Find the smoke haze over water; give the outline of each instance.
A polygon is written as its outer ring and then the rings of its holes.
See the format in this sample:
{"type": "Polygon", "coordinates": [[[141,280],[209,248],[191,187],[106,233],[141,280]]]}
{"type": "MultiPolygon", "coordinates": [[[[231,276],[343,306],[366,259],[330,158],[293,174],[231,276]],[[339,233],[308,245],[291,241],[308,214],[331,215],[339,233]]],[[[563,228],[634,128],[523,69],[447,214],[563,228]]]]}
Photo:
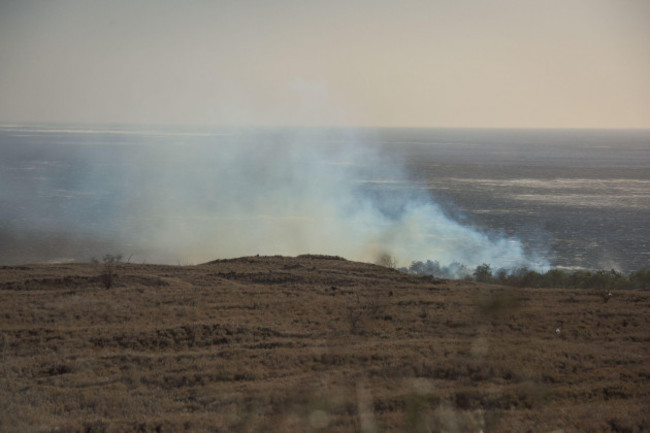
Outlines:
{"type": "MultiPolygon", "coordinates": [[[[513,268],[523,266],[539,269],[547,268],[547,262],[527,253],[519,240],[494,233],[485,233],[459,222],[441,207],[423,184],[413,181],[399,157],[381,152],[379,147],[369,145],[374,139],[372,131],[356,129],[309,129],[281,129],[165,132],[129,130],[99,131],[35,132],[53,153],[46,158],[64,165],[49,174],[48,186],[63,196],[46,209],[42,202],[34,201],[35,208],[24,217],[44,229],[46,224],[57,224],[50,228],[109,236],[124,255],[136,251],[136,261],[197,263],[217,258],[259,254],[293,255],[311,253],[339,255],[349,259],[374,262],[383,254],[394,256],[401,267],[415,260],[437,260],[443,265],[458,261],[471,267],[486,262],[493,267],[513,268]],[[53,139],[63,145],[54,150],[53,139]]],[[[4,199],[23,200],[22,207],[27,206],[37,184],[14,184],[12,190],[4,192],[4,199]]]]}
{"type": "MultiPolygon", "coordinates": [[[[373,261],[382,253],[388,253],[406,263],[419,258],[435,258],[444,263],[456,261],[472,265],[484,262],[506,267],[530,265],[519,242],[513,239],[493,238],[457,223],[446,214],[424,190],[408,183],[409,179],[398,161],[390,161],[362,144],[366,138],[347,134],[343,141],[329,140],[326,133],[312,130],[300,133],[244,134],[229,142],[216,146],[169,150],[173,163],[159,173],[148,176],[153,188],[144,201],[151,201],[144,208],[139,201],[138,211],[144,214],[167,215],[159,227],[155,227],[166,251],[183,242],[203,258],[261,253],[294,255],[305,252],[335,254],[358,260],[373,261]],[[391,178],[392,184],[372,183],[391,178]],[[156,188],[161,180],[166,187],[156,188]],[[403,186],[398,189],[389,188],[394,185],[403,186]]],[[[152,232],[150,240],[159,236],[152,232]]]]}

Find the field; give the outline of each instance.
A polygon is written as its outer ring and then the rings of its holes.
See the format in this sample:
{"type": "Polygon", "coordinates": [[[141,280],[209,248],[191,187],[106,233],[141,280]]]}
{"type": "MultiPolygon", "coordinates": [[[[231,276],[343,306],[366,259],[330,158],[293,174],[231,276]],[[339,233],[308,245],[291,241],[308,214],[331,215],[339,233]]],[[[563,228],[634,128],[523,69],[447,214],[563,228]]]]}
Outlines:
{"type": "Polygon", "coordinates": [[[249,257],[192,266],[174,266],[98,263],[0,267],[0,432],[160,432],[183,431],[242,432],[630,432],[650,432],[650,292],[616,290],[610,299],[593,290],[517,289],[461,281],[416,277],[386,268],[327,256],[249,257]]]}

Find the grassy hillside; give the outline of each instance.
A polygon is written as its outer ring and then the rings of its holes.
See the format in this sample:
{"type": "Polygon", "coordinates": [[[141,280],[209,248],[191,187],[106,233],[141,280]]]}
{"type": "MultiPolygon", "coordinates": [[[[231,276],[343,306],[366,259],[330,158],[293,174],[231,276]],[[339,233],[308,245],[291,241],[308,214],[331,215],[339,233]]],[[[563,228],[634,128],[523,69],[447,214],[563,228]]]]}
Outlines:
{"type": "Polygon", "coordinates": [[[151,431],[406,432],[650,432],[650,293],[646,291],[617,291],[606,301],[597,290],[518,289],[407,275],[390,269],[323,256],[251,257],[191,266],[116,264],[110,289],[106,289],[104,264],[33,265],[0,268],[0,431],[85,432],[151,431]]]}

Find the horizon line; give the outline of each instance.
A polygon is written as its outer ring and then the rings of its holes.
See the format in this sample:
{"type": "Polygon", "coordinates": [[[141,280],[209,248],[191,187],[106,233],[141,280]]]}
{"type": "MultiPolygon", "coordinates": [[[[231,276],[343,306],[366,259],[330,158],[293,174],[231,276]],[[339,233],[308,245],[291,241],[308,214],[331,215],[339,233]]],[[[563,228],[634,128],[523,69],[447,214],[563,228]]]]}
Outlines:
{"type": "Polygon", "coordinates": [[[584,130],[605,131],[650,131],[650,126],[646,127],[635,126],[623,127],[553,126],[443,126],[439,125],[427,126],[420,125],[416,126],[382,125],[293,125],[289,124],[275,125],[254,124],[246,125],[208,124],[204,123],[188,124],[184,123],[122,122],[101,121],[97,122],[83,121],[0,121],[0,128],[40,126],[66,126],[70,127],[99,126],[106,128],[134,128],[138,127],[169,128],[234,129],[265,129],[269,130],[280,129],[400,129],[474,130],[544,130],[551,131],[555,130],[576,131],[584,130]]]}

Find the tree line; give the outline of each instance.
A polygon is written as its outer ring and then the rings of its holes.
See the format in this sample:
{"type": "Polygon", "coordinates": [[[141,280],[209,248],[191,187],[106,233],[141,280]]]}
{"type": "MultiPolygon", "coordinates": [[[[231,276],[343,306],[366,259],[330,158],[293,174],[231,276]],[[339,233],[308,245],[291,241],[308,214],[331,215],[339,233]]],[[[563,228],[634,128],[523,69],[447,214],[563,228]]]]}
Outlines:
{"type": "Polygon", "coordinates": [[[513,270],[499,269],[494,271],[490,265],[484,263],[473,269],[459,263],[454,263],[444,266],[436,261],[429,260],[425,262],[415,261],[407,268],[399,269],[405,272],[416,275],[429,275],[440,278],[462,278],[484,283],[500,284],[519,287],[542,288],[576,288],[609,290],[626,289],[650,290],[650,269],[641,269],[628,274],[624,274],[613,269],[609,270],[580,270],[570,271],[558,269],[552,269],[546,272],[539,272],[524,267],[513,270]]]}

